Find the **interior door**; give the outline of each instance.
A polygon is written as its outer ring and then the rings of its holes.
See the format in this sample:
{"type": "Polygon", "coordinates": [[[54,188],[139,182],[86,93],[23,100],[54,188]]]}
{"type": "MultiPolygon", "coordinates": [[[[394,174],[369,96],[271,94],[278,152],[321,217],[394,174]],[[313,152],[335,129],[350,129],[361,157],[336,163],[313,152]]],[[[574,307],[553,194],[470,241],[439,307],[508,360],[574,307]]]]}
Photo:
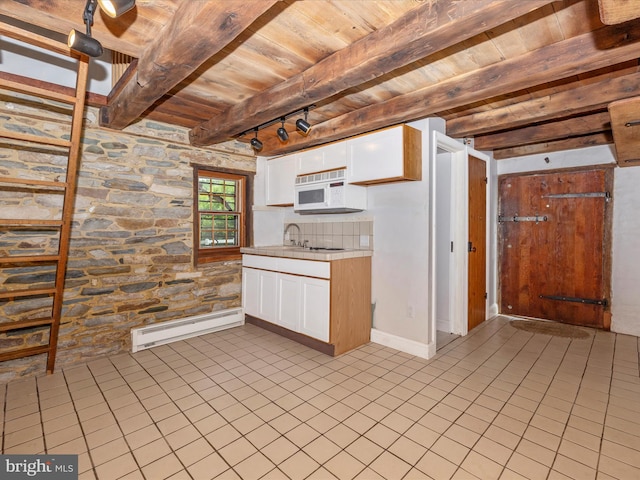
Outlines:
{"type": "Polygon", "coordinates": [[[468,159],[469,176],[468,201],[468,222],[469,227],[468,256],[468,327],[469,331],[483,322],[486,318],[486,191],[487,187],[486,168],[486,163],[480,159],[470,155],[468,159]]]}
{"type": "Polygon", "coordinates": [[[608,277],[606,273],[605,236],[608,229],[606,223],[609,217],[606,213],[611,181],[605,169],[576,172],[536,174],[502,178],[499,183],[499,212],[501,307],[502,313],[554,320],[566,323],[602,328],[607,305],[608,277]]]}

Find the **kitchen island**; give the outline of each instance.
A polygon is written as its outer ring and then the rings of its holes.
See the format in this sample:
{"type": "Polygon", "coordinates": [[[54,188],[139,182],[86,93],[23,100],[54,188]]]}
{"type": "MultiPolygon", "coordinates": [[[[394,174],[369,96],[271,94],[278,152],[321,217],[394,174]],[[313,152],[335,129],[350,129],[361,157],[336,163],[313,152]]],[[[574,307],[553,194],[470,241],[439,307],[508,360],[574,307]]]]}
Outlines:
{"type": "Polygon", "coordinates": [[[337,356],[370,341],[371,324],[371,250],[315,250],[292,246],[242,247],[243,259],[243,305],[246,321],[257,325],[330,355],[337,356]]]}

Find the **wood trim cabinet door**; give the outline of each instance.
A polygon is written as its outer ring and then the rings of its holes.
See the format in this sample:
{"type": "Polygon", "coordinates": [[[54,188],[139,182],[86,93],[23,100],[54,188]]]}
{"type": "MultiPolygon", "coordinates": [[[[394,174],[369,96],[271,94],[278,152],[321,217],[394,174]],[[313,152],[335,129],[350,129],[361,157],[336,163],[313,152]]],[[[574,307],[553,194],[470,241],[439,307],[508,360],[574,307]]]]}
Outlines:
{"type": "Polygon", "coordinates": [[[612,183],[612,169],[596,170],[514,176],[500,179],[499,184],[500,304],[501,313],[553,320],[573,324],[603,328],[607,328],[610,269],[607,237],[610,230],[610,194],[612,183]]]}

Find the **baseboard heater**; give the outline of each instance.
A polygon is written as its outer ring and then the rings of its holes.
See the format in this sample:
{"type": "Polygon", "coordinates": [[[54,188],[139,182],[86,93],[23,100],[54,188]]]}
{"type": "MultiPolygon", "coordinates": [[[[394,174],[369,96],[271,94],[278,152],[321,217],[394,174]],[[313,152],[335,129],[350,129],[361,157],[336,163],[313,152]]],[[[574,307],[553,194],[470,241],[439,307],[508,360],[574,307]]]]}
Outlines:
{"type": "Polygon", "coordinates": [[[158,323],[144,327],[131,329],[132,352],[138,351],[192,337],[244,325],[244,313],[242,308],[234,308],[191,317],[158,323]]]}

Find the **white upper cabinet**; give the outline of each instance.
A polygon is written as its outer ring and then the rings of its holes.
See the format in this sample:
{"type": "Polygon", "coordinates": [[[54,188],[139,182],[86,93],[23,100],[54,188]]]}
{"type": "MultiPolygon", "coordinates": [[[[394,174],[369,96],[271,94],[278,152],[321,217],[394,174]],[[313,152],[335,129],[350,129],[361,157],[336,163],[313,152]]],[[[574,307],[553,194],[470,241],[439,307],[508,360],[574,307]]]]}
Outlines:
{"type": "Polygon", "coordinates": [[[293,154],[280,157],[266,161],[265,172],[265,180],[266,204],[273,206],[289,206],[294,204],[294,189],[296,174],[296,165],[298,154],[293,154]]]}
{"type": "Polygon", "coordinates": [[[363,185],[413,180],[422,180],[422,162],[421,131],[406,125],[401,125],[387,129],[353,138],[346,141],[347,149],[347,179],[349,183],[363,185]]]}
{"type": "Polygon", "coordinates": [[[296,164],[296,175],[302,175],[324,171],[337,169],[346,167],[347,163],[347,147],[346,142],[338,142],[299,152],[296,164]]]}
{"type": "Polygon", "coordinates": [[[400,125],[365,135],[265,161],[265,188],[266,206],[290,206],[294,204],[296,176],[338,169],[347,167],[347,182],[352,184],[369,185],[422,179],[422,131],[406,125],[400,125]]]}

